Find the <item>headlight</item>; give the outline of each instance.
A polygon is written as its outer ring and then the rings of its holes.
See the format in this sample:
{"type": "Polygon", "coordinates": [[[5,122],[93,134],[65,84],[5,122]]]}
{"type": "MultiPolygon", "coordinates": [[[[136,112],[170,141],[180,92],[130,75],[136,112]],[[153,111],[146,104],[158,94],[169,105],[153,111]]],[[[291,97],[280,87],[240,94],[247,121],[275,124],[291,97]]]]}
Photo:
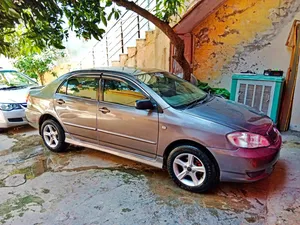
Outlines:
{"type": "Polygon", "coordinates": [[[269,141],[264,137],[264,136],[252,133],[246,132],[233,132],[235,133],[228,134],[227,137],[228,139],[234,146],[242,148],[253,148],[266,147],[270,145],[269,141]]]}
{"type": "Polygon", "coordinates": [[[9,111],[17,109],[21,109],[21,106],[19,104],[11,103],[0,103],[0,110],[5,111],[9,111]]]}

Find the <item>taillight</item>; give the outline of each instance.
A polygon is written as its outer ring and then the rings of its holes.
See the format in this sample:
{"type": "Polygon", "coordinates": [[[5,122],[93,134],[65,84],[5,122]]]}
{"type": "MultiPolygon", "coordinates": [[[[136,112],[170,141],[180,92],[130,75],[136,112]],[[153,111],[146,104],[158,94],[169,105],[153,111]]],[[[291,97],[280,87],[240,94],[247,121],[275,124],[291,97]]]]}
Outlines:
{"type": "Polygon", "coordinates": [[[227,137],[231,144],[232,144],[237,147],[244,148],[253,148],[266,147],[270,145],[269,141],[263,136],[261,135],[248,132],[235,132],[227,135],[227,137]]]}

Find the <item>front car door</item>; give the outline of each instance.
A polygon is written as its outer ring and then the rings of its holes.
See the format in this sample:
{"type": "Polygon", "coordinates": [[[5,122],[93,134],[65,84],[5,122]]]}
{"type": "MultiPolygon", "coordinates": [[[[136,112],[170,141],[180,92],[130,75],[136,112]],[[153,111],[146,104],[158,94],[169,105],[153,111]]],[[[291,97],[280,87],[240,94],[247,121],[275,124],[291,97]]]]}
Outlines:
{"type": "Polygon", "coordinates": [[[146,99],[149,98],[145,92],[132,81],[121,78],[112,77],[103,75],[101,81],[100,97],[97,121],[97,125],[100,144],[103,145],[119,149],[154,158],[156,155],[158,136],[158,113],[156,109],[152,110],[139,110],[135,108],[135,104],[136,100],[146,99]]]}
{"type": "Polygon", "coordinates": [[[97,119],[96,119],[98,107],[97,106],[98,102],[98,98],[99,76],[87,75],[79,75],[77,76],[73,76],[68,79],[60,86],[55,95],[54,103],[56,112],[61,120],[67,132],[76,138],[85,141],[89,141],[94,143],[98,143],[98,139],[97,135],[96,126],[97,119]]]}

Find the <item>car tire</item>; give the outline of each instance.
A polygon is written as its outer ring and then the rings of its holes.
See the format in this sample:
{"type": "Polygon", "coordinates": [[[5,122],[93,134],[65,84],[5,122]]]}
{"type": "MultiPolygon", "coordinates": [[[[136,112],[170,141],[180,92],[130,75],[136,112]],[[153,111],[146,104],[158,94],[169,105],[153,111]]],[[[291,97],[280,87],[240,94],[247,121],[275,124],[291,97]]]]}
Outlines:
{"type": "Polygon", "coordinates": [[[167,161],[167,169],[170,176],[175,183],[181,188],[191,192],[201,193],[206,192],[213,189],[217,185],[219,181],[219,172],[217,164],[209,157],[204,151],[197,147],[189,145],[182,145],[173,149],[169,155],[167,161]]]}
{"type": "Polygon", "coordinates": [[[65,133],[63,129],[59,123],[51,119],[44,121],[41,127],[41,135],[45,145],[50,151],[57,152],[61,152],[66,151],[66,150],[69,146],[69,144],[65,143],[65,133]]]}

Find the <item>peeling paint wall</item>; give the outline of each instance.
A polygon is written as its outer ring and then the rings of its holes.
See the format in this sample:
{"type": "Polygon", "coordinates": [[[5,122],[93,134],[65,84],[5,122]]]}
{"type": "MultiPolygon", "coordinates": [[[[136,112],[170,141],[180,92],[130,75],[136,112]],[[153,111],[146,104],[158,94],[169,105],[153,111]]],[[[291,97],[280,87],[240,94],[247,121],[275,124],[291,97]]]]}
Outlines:
{"type": "MultiPolygon", "coordinates": [[[[300,19],[300,0],[227,0],[221,7],[207,18],[193,30],[194,40],[194,52],[193,71],[197,78],[210,84],[217,87],[224,87],[230,90],[231,84],[231,74],[249,70],[258,73],[263,73],[264,69],[281,69],[286,73],[289,66],[291,55],[291,49],[285,46],[292,24],[295,19],[300,19]]],[[[291,123],[291,128],[300,131],[300,72],[298,72],[298,80],[296,88],[291,123]]]]}
{"type": "Polygon", "coordinates": [[[296,14],[300,9],[300,0],[228,0],[215,12],[208,17],[193,30],[194,38],[194,60],[193,64],[194,70],[194,74],[203,81],[206,81],[215,86],[222,86],[228,89],[230,88],[231,78],[231,73],[250,70],[259,73],[268,68],[281,69],[285,72],[289,65],[290,55],[290,51],[285,45],[293,20],[300,17],[296,14]]]}

